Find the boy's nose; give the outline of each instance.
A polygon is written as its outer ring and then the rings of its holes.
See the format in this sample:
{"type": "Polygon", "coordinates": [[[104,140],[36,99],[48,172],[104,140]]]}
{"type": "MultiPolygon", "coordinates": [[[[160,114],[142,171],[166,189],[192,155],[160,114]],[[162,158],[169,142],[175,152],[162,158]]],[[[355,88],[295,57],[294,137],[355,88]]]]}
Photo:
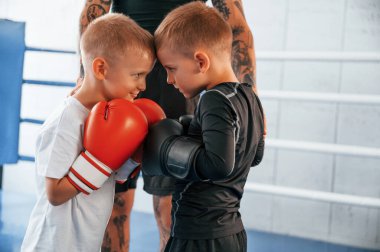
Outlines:
{"type": "Polygon", "coordinates": [[[146,81],[145,80],[140,83],[139,84],[137,87],[139,90],[140,91],[144,91],[146,88],[146,81]]]}
{"type": "Polygon", "coordinates": [[[174,85],[175,83],[175,82],[174,78],[169,75],[167,77],[167,83],[171,85],[174,85]]]}

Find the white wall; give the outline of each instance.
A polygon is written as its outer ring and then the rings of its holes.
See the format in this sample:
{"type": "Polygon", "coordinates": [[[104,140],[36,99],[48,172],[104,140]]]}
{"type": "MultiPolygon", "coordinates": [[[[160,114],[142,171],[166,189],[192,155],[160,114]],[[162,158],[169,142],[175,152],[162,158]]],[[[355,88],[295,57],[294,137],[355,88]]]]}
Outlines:
{"type": "MultiPolygon", "coordinates": [[[[246,16],[255,37],[255,45],[258,57],[257,68],[258,87],[261,92],[277,90],[284,91],[299,91],[324,93],[380,95],[380,61],[340,61],[308,60],[298,61],[267,59],[259,56],[272,51],[289,52],[373,53],[380,54],[380,0],[374,0],[245,0],[244,4],[246,16]]],[[[241,210],[246,227],[261,230],[369,248],[380,248],[380,210],[376,209],[247,192],[244,196],[241,210]]],[[[268,122],[269,139],[279,139],[380,148],[380,105],[372,105],[267,99],[262,98],[268,122]]],[[[304,189],[380,198],[380,158],[279,149],[268,146],[263,164],[253,169],[249,177],[249,182],[263,183],[304,189]]],[[[28,46],[76,50],[79,15],[83,2],[75,0],[58,1],[36,0],[1,0],[0,5],[0,17],[27,22],[26,42],[28,46]]],[[[78,65],[76,56],[28,53],[25,61],[24,78],[74,82],[77,75],[78,65]]],[[[25,85],[23,89],[22,116],[43,119],[61,102],[68,92],[69,88],[54,88],[25,85]]],[[[33,193],[33,164],[20,161],[18,165],[5,165],[4,190],[33,193]]],[[[35,125],[23,124],[21,130],[20,154],[30,155],[34,154],[35,125]]],[[[141,189],[141,181],[135,206],[137,210],[151,211],[151,200],[141,189]]]]}
{"type": "MultiPolygon", "coordinates": [[[[247,17],[254,31],[256,52],[267,51],[351,52],[361,53],[370,52],[380,54],[380,0],[323,0],[315,1],[293,0],[246,1],[250,6],[246,5],[247,17]]],[[[254,194],[245,195],[245,201],[253,204],[244,204],[242,209],[254,208],[254,213],[248,220],[253,227],[271,232],[281,233],[373,248],[380,248],[380,213],[377,209],[254,194]]],[[[310,102],[265,100],[262,101],[267,114],[269,137],[274,138],[380,148],[380,106],[310,102]]],[[[307,189],[380,198],[380,159],[275,149],[267,148],[264,164],[250,174],[251,181],[307,189]]],[[[309,92],[380,95],[380,62],[300,61],[258,61],[257,66],[259,90],[305,91],[309,92]]]]}

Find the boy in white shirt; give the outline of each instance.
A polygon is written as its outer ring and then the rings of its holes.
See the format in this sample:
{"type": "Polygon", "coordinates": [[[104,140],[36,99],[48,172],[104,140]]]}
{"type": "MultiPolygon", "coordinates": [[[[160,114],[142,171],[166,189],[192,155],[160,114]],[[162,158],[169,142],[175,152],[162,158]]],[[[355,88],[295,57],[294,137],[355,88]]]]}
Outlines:
{"type": "Polygon", "coordinates": [[[115,181],[125,181],[138,164],[129,158],[141,143],[147,132],[147,120],[141,110],[132,102],[139,92],[145,89],[145,78],[152,68],[155,60],[153,37],[129,18],[121,14],[107,14],[91,23],[81,38],[81,51],[85,74],[82,86],[74,95],[67,98],[62,106],[45,121],[37,138],[36,157],[37,202],[32,212],[21,251],[87,251],[91,252],[100,250],[105,229],[113,207],[115,181]]]}

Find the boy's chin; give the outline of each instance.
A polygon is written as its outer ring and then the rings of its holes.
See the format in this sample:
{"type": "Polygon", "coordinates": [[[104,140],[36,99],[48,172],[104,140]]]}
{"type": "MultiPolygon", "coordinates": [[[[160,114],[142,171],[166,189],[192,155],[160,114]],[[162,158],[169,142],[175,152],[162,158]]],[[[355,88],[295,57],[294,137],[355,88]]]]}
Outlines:
{"type": "Polygon", "coordinates": [[[123,97],[124,99],[129,101],[132,102],[136,99],[137,99],[137,96],[128,95],[123,97]]]}
{"type": "Polygon", "coordinates": [[[190,99],[196,96],[196,94],[182,93],[186,99],[190,99]]]}
{"type": "Polygon", "coordinates": [[[191,92],[186,92],[180,91],[186,99],[190,99],[195,97],[200,93],[199,90],[194,90],[191,92]]]}

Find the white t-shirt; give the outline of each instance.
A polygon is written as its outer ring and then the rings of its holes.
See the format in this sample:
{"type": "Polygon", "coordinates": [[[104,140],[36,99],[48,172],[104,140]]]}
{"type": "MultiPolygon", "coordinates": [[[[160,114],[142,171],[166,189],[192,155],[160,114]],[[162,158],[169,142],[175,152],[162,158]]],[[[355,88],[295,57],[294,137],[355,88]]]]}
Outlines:
{"type": "Polygon", "coordinates": [[[20,250],[24,252],[35,251],[52,251],[56,252],[81,251],[100,251],[104,233],[113,207],[115,179],[126,179],[114,174],[105,182],[101,188],[88,195],[80,193],[62,205],[56,206],[51,205],[47,199],[45,183],[45,177],[55,178],[59,179],[64,177],[77,157],[83,149],[82,141],[84,124],[89,112],[80,102],[73,97],[68,97],[62,106],[46,120],[41,129],[37,139],[35,166],[36,164],[37,201],[30,218],[28,227],[20,250]]]}

